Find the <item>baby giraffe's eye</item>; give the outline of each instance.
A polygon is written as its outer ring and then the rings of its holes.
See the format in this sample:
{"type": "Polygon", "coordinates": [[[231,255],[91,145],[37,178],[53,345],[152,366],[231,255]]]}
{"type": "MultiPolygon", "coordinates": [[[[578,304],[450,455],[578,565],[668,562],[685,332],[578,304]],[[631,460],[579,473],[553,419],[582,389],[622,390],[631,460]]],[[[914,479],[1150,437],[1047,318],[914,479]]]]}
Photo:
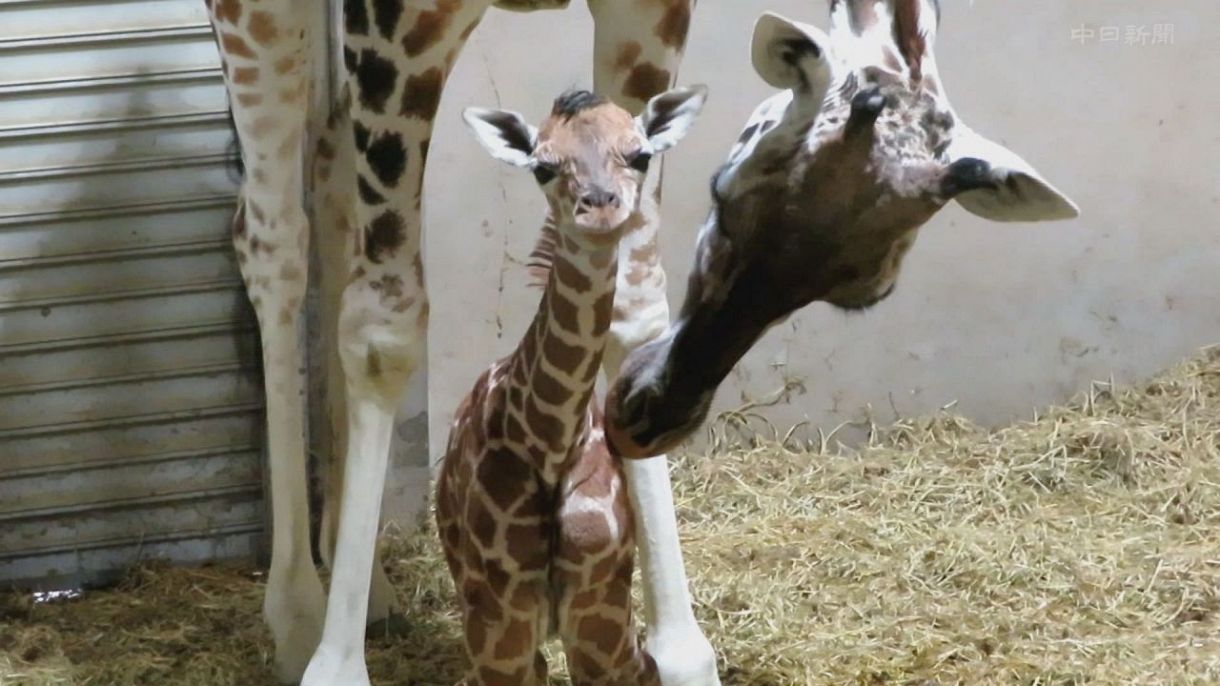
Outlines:
{"type": "Polygon", "coordinates": [[[551,165],[539,162],[534,165],[532,171],[534,176],[540,185],[545,185],[551,181],[556,177],[557,173],[556,169],[551,165]]]}
{"type": "Polygon", "coordinates": [[[632,168],[642,173],[647,173],[652,156],[651,153],[644,151],[640,151],[630,158],[629,165],[632,168]]]}

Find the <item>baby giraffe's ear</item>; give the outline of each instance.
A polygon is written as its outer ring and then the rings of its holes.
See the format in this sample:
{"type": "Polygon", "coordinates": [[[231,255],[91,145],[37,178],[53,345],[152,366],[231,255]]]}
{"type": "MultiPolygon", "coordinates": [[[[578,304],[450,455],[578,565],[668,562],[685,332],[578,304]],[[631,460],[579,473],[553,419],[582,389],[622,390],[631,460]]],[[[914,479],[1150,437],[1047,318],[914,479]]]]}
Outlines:
{"type": "Polygon", "coordinates": [[[672,147],[686,135],[702,110],[707,98],[708,90],[705,85],[694,85],[689,87],[677,88],[657,95],[649,101],[644,111],[637,119],[655,154],[659,154],[672,147]]]}
{"type": "Polygon", "coordinates": [[[529,167],[532,163],[532,155],[536,144],[537,134],[536,128],[527,124],[519,113],[471,107],[462,112],[464,120],[482,146],[496,159],[518,167],[529,167]]]}

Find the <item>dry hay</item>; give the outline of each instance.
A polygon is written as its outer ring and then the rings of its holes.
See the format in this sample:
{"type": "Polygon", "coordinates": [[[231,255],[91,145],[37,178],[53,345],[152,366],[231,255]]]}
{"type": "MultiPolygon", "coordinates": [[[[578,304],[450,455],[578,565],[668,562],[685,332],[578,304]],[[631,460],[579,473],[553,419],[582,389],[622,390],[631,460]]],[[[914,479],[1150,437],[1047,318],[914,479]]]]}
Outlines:
{"type": "MultiPolygon", "coordinates": [[[[1220,352],[1211,350],[1139,388],[1114,390],[1099,384],[1071,406],[1054,408],[1031,421],[989,433],[951,414],[905,421],[880,431],[859,451],[838,451],[825,439],[810,447],[777,440],[729,450],[711,459],[683,455],[674,461],[676,496],[699,619],[719,651],[726,684],[854,684],[862,686],[945,684],[1099,685],[1220,684],[1220,352]]],[[[271,684],[267,638],[259,619],[261,587],[258,574],[228,567],[176,570],[154,565],[135,570],[122,588],[71,601],[33,605],[19,596],[0,596],[0,684],[271,684]]],[[[370,669],[377,684],[450,684],[458,677],[463,662],[449,584],[430,531],[391,540],[385,555],[410,617],[402,635],[369,639],[370,669]]],[[[749,416],[724,416],[713,432],[718,444],[749,416]]]]}

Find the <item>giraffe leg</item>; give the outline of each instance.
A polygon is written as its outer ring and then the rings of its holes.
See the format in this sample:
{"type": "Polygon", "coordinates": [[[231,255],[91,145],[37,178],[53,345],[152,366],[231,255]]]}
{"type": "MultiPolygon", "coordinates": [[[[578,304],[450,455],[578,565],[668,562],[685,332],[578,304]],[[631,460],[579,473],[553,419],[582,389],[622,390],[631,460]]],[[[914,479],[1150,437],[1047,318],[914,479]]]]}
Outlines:
{"type": "MultiPolygon", "coordinates": [[[[346,87],[333,105],[324,129],[320,130],[314,147],[313,164],[313,189],[316,248],[319,258],[321,348],[325,356],[326,421],[323,478],[322,518],[320,523],[319,550],[324,564],[333,570],[345,461],[347,418],[345,382],[338,350],[338,322],[343,290],[350,268],[351,257],[360,247],[357,232],[353,229],[357,188],[355,172],[356,161],[352,130],[350,90],[346,87]]],[[[391,627],[393,617],[401,616],[395,594],[386,574],[378,551],[375,555],[370,586],[368,625],[384,622],[391,627]]]]}
{"type": "Polygon", "coordinates": [[[547,683],[547,663],[539,648],[547,633],[546,591],[547,585],[545,572],[515,573],[509,587],[511,595],[498,595],[488,574],[506,574],[493,559],[483,575],[467,570],[467,576],[461,587],[463,624],[466,649],[471,662],[471,670],[461,683],[467,686],[542,686],[547,683]]]}
{"type": "MultiPolygon", "coordinates": [[[[707,686],[719,684],[714,651],[698,626],[692,611],[678,534],[666,455],[623,464],[636,526],[648,632],[647,649],[656,662],[664,686],[707,686]]],[[[635,3],[588,0],[596,25],[595,48],[595,89],[636,113],[649,98],[674,84],[695,0],[651,0],[635,3]]],[[[620,266],[613,320],[603,366],[609,378],[614,379],[627,353],[663,332],[669,321],[665,276],[657,248],[661,165],[649,176],[636,229],[621,241],[620,266]]]]}
{"type": "Polygon", "coordinates": [[[421,195],[424,166],[434,118],[446,77],[463,44],[489,4],[489,0],[412,0],[402,3],[355,0],[345,3],[344,59],[351,77],[353,136],[356,153],[355,227],[360,244],[341,300],[338,327],[338,352],[345,378],[347,414],[346,444],[331,585],[322,640],[304,675],[302,686],[361,685],[369,684],[363,651],[382,495],[396,408],[410,374],[424,362],[428,310],[421,255],[421,195]]]}
{"type": "Polygon", "coordinates": [[[321,634],[325,596],[311,557],[304,438],[304,390],[300,370],[304,359],[299,344],[300,307],[306,287],[309,226],[303,207],[303,142],[308,104],[309,55],[307,26],[288,0],[274,0],[245,12],[239,3],[208,3],[223,60],[226,81],[247,172],[242,191],[243,202],[234,221],[234,242],[250,299],[257,313],[263,349],[272,509],[272,553],[263,611],[274,640],[277,677],[284,681],[298,680],[321,634]]]}
{"type": "Polygon", "coordinates": [[[567,480],[558,520],[559,532],[554,573],[560,583],[559,628],[574,686],[652,686],[660,684],[656,663],[642,647],[634,628],[631,603],[632,574],[634,569],[634,527],[623,475],[601,441],[593,441],[567,480]]]}
{"type": "Polygon", "coordinates": [[[540,686],[546,682],[547,666],[539,648],[550,627],[549,578],[551,519],[549,499],[528,468],[517,470],[525,464],[511,451],[483,453],[472,433],[454,433],[437,479],[436,514],[442,546],[462,610],[465,645],[472,669],[462,684],[469,686],[540,686]],[[513,479],[514,474],[525,474],[525,480],[513,479]]]}

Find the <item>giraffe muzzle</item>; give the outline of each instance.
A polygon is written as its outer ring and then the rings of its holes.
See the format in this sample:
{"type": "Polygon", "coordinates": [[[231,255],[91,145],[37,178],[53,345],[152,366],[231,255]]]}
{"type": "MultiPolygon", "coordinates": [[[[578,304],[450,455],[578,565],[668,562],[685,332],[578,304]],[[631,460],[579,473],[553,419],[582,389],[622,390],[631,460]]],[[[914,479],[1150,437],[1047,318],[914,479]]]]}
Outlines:
{"type": "Polygon", "coordinates": [[[618,208],[621,203],[618,195],[611,191],[599,188],[588,191],[581,196],[578,209],[585,209],[618,208]]]}

